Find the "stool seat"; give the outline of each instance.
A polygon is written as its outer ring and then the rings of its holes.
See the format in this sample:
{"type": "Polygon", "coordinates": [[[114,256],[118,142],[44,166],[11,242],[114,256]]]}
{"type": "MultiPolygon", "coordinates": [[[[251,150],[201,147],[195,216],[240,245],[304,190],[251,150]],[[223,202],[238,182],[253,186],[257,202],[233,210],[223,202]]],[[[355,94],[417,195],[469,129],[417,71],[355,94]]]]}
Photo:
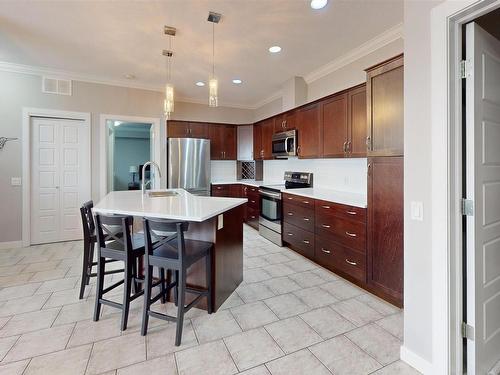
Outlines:
{"type": "MultiPolygon", "coordinates": [[[[187,267],[195,263],[206,256],[213,245],[212,243],[198,240],[184,239],[185,247],[185,252],[184,259],[187,267]]],[[[178,256],[178,252],[176,248],[177,243],[177,239],[173,239],[155,249],[150,257],[152,258],[149,264],[156,265],[156,258],[161,258],[170,260],[175,260],[178,256]]]]}
{"type": "MultiPolygon", "coordinates": [[[[144,235],[142,234],[134,234],[132,235],[131,236],[131,240],[133,251],[144,251],[145,242],[144,241],[144,235]]],[[[106,243],[106,249],[108,249],[124,251],[123,243],[119,241],[115,240],[106,243]]]]}

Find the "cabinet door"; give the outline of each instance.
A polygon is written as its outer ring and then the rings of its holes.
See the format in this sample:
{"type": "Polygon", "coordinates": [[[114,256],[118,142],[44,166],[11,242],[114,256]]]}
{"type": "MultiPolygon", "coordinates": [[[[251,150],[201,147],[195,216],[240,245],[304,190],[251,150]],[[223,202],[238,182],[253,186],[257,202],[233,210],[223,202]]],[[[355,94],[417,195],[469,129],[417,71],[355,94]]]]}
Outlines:
{"type": "Polygon", "coordinates": [[[189,122],[178,121],[174,121],[171,120],[167,121],[167,137],[170,138],[177,138],[188,137],[189,135],[189,122]]]}
{"type": "Polygon", "coordinates": [[[253,160],[253,126],[249,125],[241,126],[241,125],[236,127],[237,133],[237,160],[253,160]]]}
{"type": "Polygon", "coordinates": [[[253,125],[253,156],[255,160],[262,160],[263,156],[262,141],[262,128],[260,123],[253,125]]]}
{"type": "Polygon", "coordinates": [[[274,133],[278,133],[286,131],[285,130],[285,117],[287,117],[283,114],[282,114],[274,117],[274,133]]]}
{"type": "Polygon", "coordinates": [[[237,137],[236,126],[232,125],[225,125],[224,131],[223,150],[223,158],[226,160],[236,160],[237,152],[237,137]]]}
{"type": "Polygon", "coordinates": [[[208,129],[208,124],[206,123],[194,122],[190,122],[189,125],[190,129],[189,134],[190,137],[195,138],[209,138],[208,129]]]}
{"type": "Polygon", "coordinates": [[[373,288],[387,296],[401,307],[403,299],[403,161],[404,157],[375,157],[368,159],[368,200],[367,219],[368,227],[367,250],[367,276],[368,282],[373,288]]]}
{"type": "Polygon", "coordinates": [[[366,123],[367,118],[366,95],[366,86],[365,86],[349,91],[348,96],[348,109],[349,113],[348,120],[348,133],[349,131],[347,149],[349,157],[366,157],[367,148],[366,143],[367,126],[366,123]]]}
{"type": "Polygon", "coordinates": [[[315,103],[300,109],[297,114],[298,142],[298,156],[301,158],[315,158],[319,156],[320,152],[320,109],[319,103],[315,103]]]}
{"type": "Polygon", "coordinates": [[[229,196],[235,198],[241,198],[242,196],[242,185],[240,184],[231,184],[229,187],[229,196]]]}
{"type": "Polygon", "coordinates": [[[292,130],[296,128],[296,112],[294,111],[293,111],[286,113],[284,116],[284,129],[285,131],[292,130]]]}
{"type": "Polygon", "coordinates": [[[322,118],[322,126],[323,134],[322,138],[323,142],[323,156],[328,157],[341,157],[345,156],[348,138],[348,128],[347,113],[348,105],[347,94],[345,93],[331,98],[320,103],[322,118]]]}
{"type": "Polygon", "coordinates": [[[403,66],[403,56],[379,66],[371,69],[367,71],[367,94],[368,126],[368,156],[394,156],[403,155],[403,113],[403,75],[404,71],[403,66]]]}
{"type": "Polygon", "coordinates": [[[272,137],[274,133],[274,118],[273,118],[266,120],[261,123],[262,131],[262,141],[263,159],[272,159],[272,137]]]}
{"type": "Polygon", "coordinates": [[[214,124],[210,124],[209,129],[209,138],[211,142],[210,148],[211,160],[222,160],[223,158],[224,131],[224,125],[214,124]]]}

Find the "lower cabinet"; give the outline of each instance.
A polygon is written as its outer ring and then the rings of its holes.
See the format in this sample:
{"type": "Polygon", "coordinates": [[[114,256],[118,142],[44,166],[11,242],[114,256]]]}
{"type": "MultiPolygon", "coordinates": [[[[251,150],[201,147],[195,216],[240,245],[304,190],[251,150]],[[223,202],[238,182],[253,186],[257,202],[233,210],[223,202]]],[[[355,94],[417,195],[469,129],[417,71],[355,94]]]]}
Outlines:
{"type": "Polygon", "coordinates": [[[258,222],[259,218],[260,204],[258,188],[254,186],[242,184],[211,184],[211,196],[218,197],[248,198],[248,201],[245,210],[245,222],[249,225],[258,230],[258,222]]]}

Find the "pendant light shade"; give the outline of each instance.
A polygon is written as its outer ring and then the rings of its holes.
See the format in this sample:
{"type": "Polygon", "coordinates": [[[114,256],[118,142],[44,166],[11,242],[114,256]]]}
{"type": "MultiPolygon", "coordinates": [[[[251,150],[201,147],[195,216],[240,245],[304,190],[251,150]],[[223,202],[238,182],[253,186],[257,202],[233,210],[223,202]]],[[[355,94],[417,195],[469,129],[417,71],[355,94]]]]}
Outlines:
{"type": "Polygon", "coordinates": [[[218,82],[216,78],[211,78],[209,81],[209,106],[212,107],[217,107],[218,105],[218,82]]]}
{"type": "Polygon", "coordinates": [[[208,21],[212,23],[212,29],[213,33],[212,38],[212,75],[209,80],[209,107],[218,107],[218,81],[215,76],[215,24],[219,22],[221,18],[221,14],[213,12],[209,12],[208,21]]]}
{"type": "Polygon", "coordinates": [[[165,87],[164,111],[164,113],[167,119],[169,119],[172,112],[174,112],[174,87],[171,83],[167,83],[165,87]]]}
{"type": "Polygon", "coordinates": [[[172,112],[174,112],[174,85],[172,84],[171,69],[173,53],[172,48],[172,39],[176,33],[176,29],[169,26],[164,26],[164,33],[169,36],[169,50],[163,50],[163,55],[167,57],[167,64],[166,68],[167,72],[167,82],[165,86],[164,111],[165,119],[169,119],[172,112]]]}

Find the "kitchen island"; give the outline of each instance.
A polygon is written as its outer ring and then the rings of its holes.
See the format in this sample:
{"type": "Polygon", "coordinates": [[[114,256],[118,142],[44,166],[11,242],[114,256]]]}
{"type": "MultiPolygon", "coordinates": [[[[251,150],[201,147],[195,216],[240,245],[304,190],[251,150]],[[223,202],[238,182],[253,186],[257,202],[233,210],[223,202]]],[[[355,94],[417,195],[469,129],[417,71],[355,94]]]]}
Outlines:
{"type": "MultiPolygon", "coordinates": [[[[214,243],[214,249],[212,257],[212,279],[214,308],[215,312],[234,291],[243,279],[243,228],[244,210],[247,199],[241,198],[219,198],[193,195],[182,189],[171,189],[167,190],[148,191],[144,196],[141,191],[118,191],[108,193],[94,208],[94,213],[127,215],[134,216],[134,230],[142,230],[142,217],[152,217],[190,222],[189,229],[185,234],[185,238],[200,240],[214,243]]],[[[204,262],[197,262],[188,271],[187,282],[190,287],[199,288],[206,288],[204,262]]],[[[198,304],[198,308],[207,309],[206,300],[202,299],[198,304]]],[[[191,300],[188,293],[187,304],[191,300]]]]}

